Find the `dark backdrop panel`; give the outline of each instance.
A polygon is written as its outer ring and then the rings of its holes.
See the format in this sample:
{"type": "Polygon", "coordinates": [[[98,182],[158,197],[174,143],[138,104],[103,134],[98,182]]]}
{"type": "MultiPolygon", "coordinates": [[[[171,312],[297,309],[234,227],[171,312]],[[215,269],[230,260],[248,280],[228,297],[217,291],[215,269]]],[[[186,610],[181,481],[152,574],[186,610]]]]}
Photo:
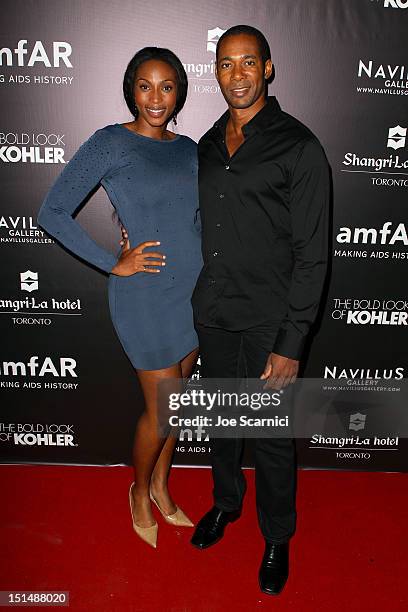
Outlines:
{"type": "MultiPolygon", "coordinates": [[[[304,360],[304,375],[328,379],[341,372],[363,378],[391,372],[390,377],[406,376],[406,327],[403,316],[394,326],[384,320],[371,324],[358,323],[359,312],[407,312],[406,271],[408,252],[405,221],[408,180],[408,156],[406,144],[408,79],[406,62],[408,11],[401,0],[256,0],[249,4],[239,0],[222,3],[154,0],[148,3],[129,0],[5,1],[2,6],[0,86],[2,90],[0,247],[2,259],[0,293],[1,348],[0,353],[0,445],[2,462],[50,462],[97,464],[129,464],[134,427],[143,405],[137,379],[114,333],[108,313],[106,276],[67,253],[36,227],[35,218],[47,189],[81,143],[96,129],[110,123],[130,120],[121,93],[122,74],[132,54],[145,45],[167,46],[178,53],[189,75],[189,96],[177,128],[197,140],[226,108],[213,74],[215,42],[222,31],[234,24],[247,23],[262,29],[270,42],[276,75],[270,89],[284,109],[306,123],[321,140],[331,165],[333,176],[333,229],[331,273],[315,334],[304,360]]],[[[309,439],[298,443],[300,464],[308,467],[375,470],[406,470],[406,451],[403,446],[361,457],[352,448],[347,456],[328,446],[316,449],[309,439]]],[[[118,248],[119,233],[108,198],[100,189],[80,211],[78,219],[95,239],[113,252],[118,248]]],[[[186,465],[208,465],[209,446],[204,433],[185,432],[174,462],[186,465]]],[[[250,444],[245,461],[251,465],[250,444]]]]}

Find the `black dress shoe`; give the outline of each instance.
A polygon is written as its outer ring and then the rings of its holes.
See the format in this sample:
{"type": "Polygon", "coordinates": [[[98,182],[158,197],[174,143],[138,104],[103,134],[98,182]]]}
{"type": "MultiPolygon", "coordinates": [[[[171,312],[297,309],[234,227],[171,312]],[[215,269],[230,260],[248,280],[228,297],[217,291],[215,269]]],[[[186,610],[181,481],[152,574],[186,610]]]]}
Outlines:
{"type": "Polygon", "coordinates": [[[218,542],[223,537],[225,528],[228,523],[237,519],[240,515],[240,510],[228,512],[221,510],[215,506],[210,511],[206,513],[198,523],[191,541],[192,545],[200,549],[206,548],[218,542]]]}
{"type": "Polygon", "coordinates": [[[287,580],[289,572],[289,543],[275,544],[266,542],[265,552],[262,561],[259,572],[259,585],[262,592],[273,595],[278,595],[282,590],[287,580]]]}

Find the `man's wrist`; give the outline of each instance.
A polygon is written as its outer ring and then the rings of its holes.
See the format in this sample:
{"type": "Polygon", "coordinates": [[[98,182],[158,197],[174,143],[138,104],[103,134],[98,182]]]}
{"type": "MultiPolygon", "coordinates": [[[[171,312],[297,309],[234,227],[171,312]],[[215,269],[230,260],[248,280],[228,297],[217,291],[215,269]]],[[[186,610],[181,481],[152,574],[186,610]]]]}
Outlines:
{"type": "Polygon", "coordinates": [[[291,358],[293,357],[288,357],[279,353],[278,354],[275,350],[271,352],[271,357],[276,356],[284,359],[288,359],[295,362],[299,363],[299,359],[291,358]]]}
{"type": "Polygon", "coordinates": [[[299,361],[302,355],[306,338],[306,337],[295,330],[289,330],[285,328],[280,328],[277,335],[272,352],[278,355],[294,360],[299,361]]]}

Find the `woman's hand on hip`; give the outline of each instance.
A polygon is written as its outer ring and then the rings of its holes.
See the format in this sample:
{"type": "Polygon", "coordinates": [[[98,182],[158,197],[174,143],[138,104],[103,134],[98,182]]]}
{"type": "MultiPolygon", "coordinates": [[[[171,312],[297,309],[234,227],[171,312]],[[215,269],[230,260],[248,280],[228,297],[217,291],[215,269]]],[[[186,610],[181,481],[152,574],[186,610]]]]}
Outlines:
{"type": "Polygon", "coordinates": [[[126,228],[121,224],[120,223],[121,235],[121,239],[119,243],[120,244],[122,248],[126,245],[126,241],[128,240],[128,236],[126,228]]]}
{"type": "Polygon", "coordinates": [[[134,248],[130,248],[129,240],[127,239],[123,246],[120,257],[115,266],[112,268],[111,273],[120,276],[129,276],[139,272],[143,272],[156,274],[160,272],[161,267],[165,265],[164,259],[167,257],[161,253],[149,251],[144,253],[143,250],[147,247],[160,245],[160,242],[154,241],[146,241],[141,243],[134,248]]]}

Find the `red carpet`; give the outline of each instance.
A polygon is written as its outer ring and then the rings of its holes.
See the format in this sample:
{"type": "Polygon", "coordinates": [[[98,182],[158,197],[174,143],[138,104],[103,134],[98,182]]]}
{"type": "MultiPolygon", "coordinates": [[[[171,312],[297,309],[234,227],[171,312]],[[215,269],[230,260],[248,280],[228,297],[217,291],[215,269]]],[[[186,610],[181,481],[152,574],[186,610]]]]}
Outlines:
{"type": "MultiPolygon", "coordinates": [[[[0,466],[2,501],[0,509],[0,544],[1,563],[0,590],[70,590],[70,610],[94,612],[114,611],[213,612],[272,610],[351,612],[380,611],[395,612],[408,609],[405,585],[407,570],[407,543],[406,538],[407,506],[406,475],[400,474],[300,471],[298,487],[298,531],[291,544],[291,574],[284,592],[278,597],[264,596],[258,591],[257,572],[263,549],[263,543],[256,521],[254,498],[253,471],[246,470],[248,489],[242,518],[228,527],[224,539],[210,550],[198,551],[189,544],[190,529],[175,529],[159,518],[158,550],[150,549],[133,533],[128,505],[128,486],[132,478],[131,468],[111,468],[40,466],[0,466]]],[[[174,497],[194,521],[211,506],[211,481],[208,469],[173,469],[171,485],[174,497]]]]}

